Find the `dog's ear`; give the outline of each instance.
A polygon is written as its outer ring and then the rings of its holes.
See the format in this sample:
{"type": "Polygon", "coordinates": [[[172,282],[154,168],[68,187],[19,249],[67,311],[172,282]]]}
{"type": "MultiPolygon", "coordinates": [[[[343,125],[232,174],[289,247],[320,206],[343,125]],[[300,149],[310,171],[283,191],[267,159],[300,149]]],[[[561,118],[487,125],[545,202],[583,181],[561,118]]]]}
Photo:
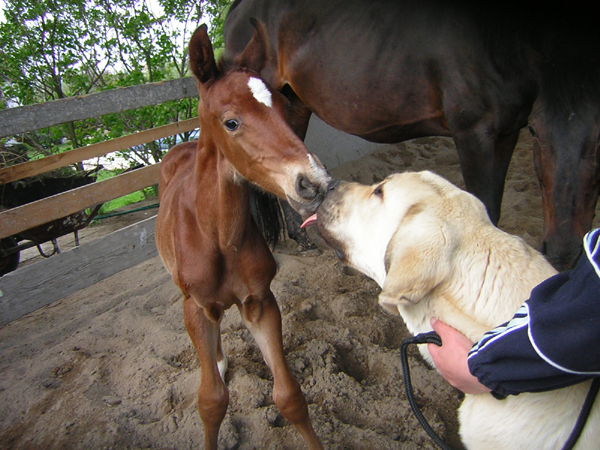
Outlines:
{"type": "Polygon", "coordinates": [[[458,241],[458,235],[449,225],[438,218],[430,215],[423,215],[407,227],[401,227],[393,236],[388,246],[386,254],[386,277],[382,291],[379,296],[379,302],[386,310],[406,302],[417,303],[440,284],[449,277],[452,269],[452,262],[458,241]]]}

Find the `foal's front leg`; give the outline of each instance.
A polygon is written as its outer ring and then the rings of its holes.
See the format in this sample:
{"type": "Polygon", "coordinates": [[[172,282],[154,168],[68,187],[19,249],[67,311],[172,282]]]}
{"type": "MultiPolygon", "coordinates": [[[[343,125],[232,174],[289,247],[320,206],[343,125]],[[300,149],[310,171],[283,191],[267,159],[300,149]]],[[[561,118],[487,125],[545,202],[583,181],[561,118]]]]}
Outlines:
{"type": "Polygon", "coordinates": [[[241,315],[245,323],[257,342],[267,364],[272,371],[274,380],[273,397],[275,403],[284,417],[296,427],[310,450],[323,449],[310,422],[307,404],[298,382],[293,376],[285,358],[283,349],[281,319],[280,311],[273,295],[270,291],[263,299],[251,295],[244,300],[240,307],[241,315]]]}
{"type": "Polygon", "coordinates": [[[219,325],[222,313],[217,321],[206,316],[205,310],[197,305],[193,298],[184,296],[184,320],[187,331],[199,357],[201,372],[201,381],[198,391],[198,410],[203,423],[205,439],[205,449],[210,450],[217,450],[219,428],[227,410],[229,398],[228,391],[220,373],[219,367],[224,360],[221,348],[219,325]],[[222,360],[217,364],[219,355],[222,360]]]}

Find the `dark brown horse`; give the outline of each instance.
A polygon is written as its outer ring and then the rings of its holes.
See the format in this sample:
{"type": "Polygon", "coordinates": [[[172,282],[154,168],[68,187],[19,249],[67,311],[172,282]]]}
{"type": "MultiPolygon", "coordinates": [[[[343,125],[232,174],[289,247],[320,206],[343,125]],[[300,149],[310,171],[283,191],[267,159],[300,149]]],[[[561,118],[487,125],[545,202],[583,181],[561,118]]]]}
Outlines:
{"type": "Polygon", "coordinates": [[[538,177],[542,186],[545,228],[544,249],[551,262],[561,269],[574,263],[581,249],[581,237],[591,226],[599,190],[598,132],[600,121],[600,42],[597,24],[583,21],[586,14],[571,4],[567,5],[580,15],[570,24],[568,10],[549,13],[549,5],[520,2],[517,10],[512,2],[457,0],[303,0],[237,0],[231,8],[224,29],[227,56],[239,54],[251,36],[250,16],[265,24],[271,51],[270,63],[262,71],[263,78],[290,98],[290,124],[303,139],[311,112],[336,129],[376,142],[391,143],[429,135],[452,136],[456,144],[466,188],[483,201],[494,224],[499,220],[505,177],[520,130],[528,124],[537,140],[534,152],[538,177]]]}
{"type": "Polygon", "coordinates": [[[310,449],[322,449],[311,424],[307,405],[299,385],[290,370],[284,356],[280,312],[270,286],[276,271],[274,258],[251,216],[249,197],[251,182],[289,201],[301,212],[310,213],[319,205],[330,180],[326,172],[286,123],[286,98],[267,86],[258,75],[266,63],[264,36],[259,31],[232,65],[216,65],[204,25],[196,31],[189,44],[190,66],[197,79],[201,102],[198,109],[201,128],[199,141],[177,145],[170,150],[161,163],[159,184],[160,206],[156,226],[156,241],[163,262],[183,294],[185,325],[201,362],[201,382],[198,392],[198,408],[204,427],[205,449],[217,449],[219,428],[228,406],[228,391],[223,380],[226,364],[222,349],[219,327],[225,311],[235,304],[239,309],[244,322],[255,338],[267,364],[273,373],[273,398],[282,415],[296,427],[310,449]]]}

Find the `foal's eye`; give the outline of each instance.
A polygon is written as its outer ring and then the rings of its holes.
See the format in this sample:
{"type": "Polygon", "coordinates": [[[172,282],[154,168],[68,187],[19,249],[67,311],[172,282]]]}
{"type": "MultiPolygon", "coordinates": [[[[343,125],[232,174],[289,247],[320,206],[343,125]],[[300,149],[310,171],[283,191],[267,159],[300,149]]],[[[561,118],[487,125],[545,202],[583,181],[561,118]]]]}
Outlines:
{"type": "Polygon", "coordinates": [[[231,119],[229,119],[224,122],[224,124],[225,128],[229,131],[234,131],[239,127],[239,123],[237,120],[231,119]]]}
{"type": "Polygon", "coordinates": [[[381,198],[383,198],[383,187],[382,185],[378,185],[373,192],[373,194],[381,198]]]}

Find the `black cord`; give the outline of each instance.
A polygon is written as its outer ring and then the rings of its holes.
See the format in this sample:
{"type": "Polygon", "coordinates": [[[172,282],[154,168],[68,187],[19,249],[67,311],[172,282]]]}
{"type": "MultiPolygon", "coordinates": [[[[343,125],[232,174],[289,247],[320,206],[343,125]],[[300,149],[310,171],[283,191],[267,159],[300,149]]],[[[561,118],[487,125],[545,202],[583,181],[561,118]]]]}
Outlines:
{"type": "Polygon", "coordinates": [[[400,351],[406,397],[417,419],[425,431],[442,450],[452,450],[437,434],[431,427],[422,413],[414,397],[407,355],[407,347],[411,344],[419,344],[432,343],[441,346],[442,342],[440,337],[436,332],[432,331],[428,333],[422,333],[410,338],[403,340],[400,347],[400,351]]]}
{"type": "MultiPolygon", "coordinates": [[[[430,343],[441,346],[442,342],[440,336],[434,331],[426,333],[422,333],[410,338],[403,340],[400,347],[400,352],[405,388],[406,397],[417,419],[423,428],[436,444],[443,450],[452,450],[435,432],[431,427],[422,413],[414,397],[407,355],[407,347],[411,344],[425,344],[430,343]]],[[[580,436],[591,411],[600,388],[600,378],[594,378],[587,395],[577,420],[576,424],[562,450],[572,450],[580,436]]]]}
{"type": "Polygon", "coordinates": [[[600,378],[594,378],[589,390],[578,418],[576,424],[562,450],[571,450],[575,445],[582,432],[590,413],[597,395],[600,388],[600,378]]]}

